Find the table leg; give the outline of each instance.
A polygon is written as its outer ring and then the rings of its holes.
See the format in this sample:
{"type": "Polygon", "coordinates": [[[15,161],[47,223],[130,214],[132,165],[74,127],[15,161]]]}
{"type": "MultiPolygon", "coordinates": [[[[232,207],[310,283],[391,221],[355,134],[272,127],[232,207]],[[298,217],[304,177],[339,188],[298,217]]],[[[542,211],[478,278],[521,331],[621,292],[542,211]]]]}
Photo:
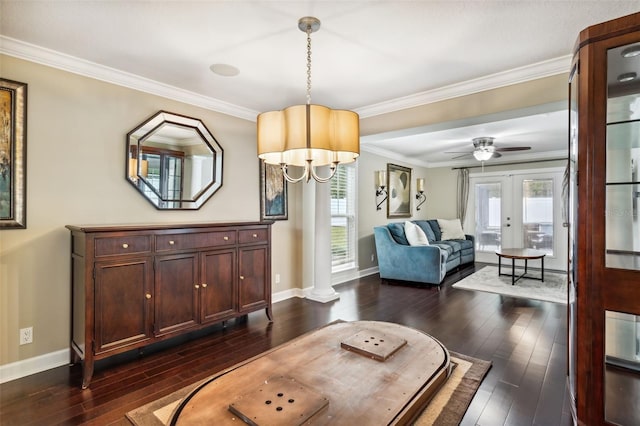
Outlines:
{"type": "Polygon", "coordinates": [[[544,255],[541,259],[541,281],[544,282],[544,255]]]}
{"type": "Polygon", "coordinates": [[[512,258],[512,285],[516,284],[515,283],[515,258],[512,258]]]}

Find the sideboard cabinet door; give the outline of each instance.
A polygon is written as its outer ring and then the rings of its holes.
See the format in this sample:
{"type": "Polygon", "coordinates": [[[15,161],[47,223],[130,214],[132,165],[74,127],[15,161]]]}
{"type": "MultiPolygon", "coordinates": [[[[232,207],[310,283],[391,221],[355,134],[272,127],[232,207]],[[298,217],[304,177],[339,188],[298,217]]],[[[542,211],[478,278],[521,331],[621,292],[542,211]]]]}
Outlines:
{"type": "Polygon", "coordinates": [[[256,247],[244,248],[239,250],[239,310],[241,313],[255,310],[268,305],[270,300],[270,293],[267,295],[267,287],[264,282],[269,275],[268,268],[268,252],[267,247],[261,246],[256,247]]]}
{"type": "Polygon", "coordinates": [[[151,258],[142,258],[120,261],[112,261],[96,262],[95,267],[95,350],[97,354],[139,343],[152,338],[152,304],[149,296],[153,272],[151,258]]]}
{"type": "Polygon", "coordinates": [[[197,323],[197,300],[199,288],[198,273],[198,253],[188,253],[177,255],[160,256],[156,257],[155,272],[155,331],[157,337],[195,327],[197,323]]]}
{"type": "Polygon", "coordinates": [[[200,291],[200,318],[202,323],[206,323],[219,321],[234,315],[237,310],[237,288],[234,284],[236,280],[235,272],[236,262],[236,249],[225,250],[201,253],[201,271],[200,276],[202,281],[200,291]]]}

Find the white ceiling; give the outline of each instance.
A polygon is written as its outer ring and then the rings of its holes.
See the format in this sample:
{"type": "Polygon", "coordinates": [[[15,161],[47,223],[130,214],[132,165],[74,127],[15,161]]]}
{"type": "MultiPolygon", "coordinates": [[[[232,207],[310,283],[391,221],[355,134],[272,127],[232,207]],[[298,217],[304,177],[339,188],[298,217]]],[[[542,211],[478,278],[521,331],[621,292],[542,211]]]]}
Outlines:
{"type": "MultiPolygon", "coordinates": [[[[471,82],[501,81],[507,84],[511,73],[522,81],[568,71],[570,55],[579,31],[590,25],[639,11],[640,1],[488,0],[445,1],[371,1],[363,0],[327,1],[233,0],[189,1],[70,1],[0,0],[0,52],[141,89],[159,92],[250,120],[258,113],[305,102],[306,68],[306,36],[296,27],[299,17],[314,15],[322,21],[321,29],[312,35],[312,102],[333,108],[354,109],[364,117],[412,106],[437,90],[471,82]],[[239,75],[228,78],[210,72],[211,64],[227,64],[239,68],[239,75]]],[[[526,156],[566,149],[566,108],[554,105],[543,111],[517,111],[503,117],[489,116],[458,123],[447,123],[406,134],[373,135],[362,138],[363,149],[372,150],[429,165],[450,163],[451,155],[442,155],[442,151],[457,151],[472,147],[470,139],[479,136],[494,136],[496,146],[533,146],[526,156]]],[[[510,153],[501,159],[515,159],[518,153],[510,153]]]]}

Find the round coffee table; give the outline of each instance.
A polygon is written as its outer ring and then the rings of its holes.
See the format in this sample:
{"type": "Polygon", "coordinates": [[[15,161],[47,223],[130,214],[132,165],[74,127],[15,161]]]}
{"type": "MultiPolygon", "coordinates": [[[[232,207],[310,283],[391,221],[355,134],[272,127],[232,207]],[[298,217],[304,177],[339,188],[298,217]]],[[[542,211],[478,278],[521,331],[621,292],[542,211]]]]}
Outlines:
{"type": "Polygon", "coordinates": [[[518,248],[510,248],[506,249],[500,249],[495,252],[498,257],[499,275],[503,275],[507,276],[511,275],[512,279],[512,285],[514,285],[516,281],[524,277],[531,279],[535,279],[544,282],[544,259],[546,253],[538,250],[518,248]],[[539,258],[541,262],[541,277],[539,278],[530,276],[526,276],[527,272],[528,260],[534,260],[539,258]],[[511,259],[511,274],[503,274],[501,271],[501,264],[502,258],[511,259]],[[515,259],[522,259],[525,261],[524,272],[516,278],[515,273],[515,259]]]}

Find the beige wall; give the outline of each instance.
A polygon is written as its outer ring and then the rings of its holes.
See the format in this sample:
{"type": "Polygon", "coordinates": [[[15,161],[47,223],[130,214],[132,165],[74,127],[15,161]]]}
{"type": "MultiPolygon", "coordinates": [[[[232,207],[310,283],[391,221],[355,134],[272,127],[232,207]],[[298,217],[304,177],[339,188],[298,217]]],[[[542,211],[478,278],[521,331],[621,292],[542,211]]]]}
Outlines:
{"type": "MultiPolygon", "coordinates": [[[[28,83],[27,160],[27,230],[0,230],[0,365],[67,348],[69,340],[70,240],[65,224],[164,223],[259,220],[259,184],[255,140],[255,123],[10,57],[0,55],[0,74],[5,78],[28,83]],[[165,110],[198,118],[203,121],[224,149],[223,187],[198,211],[158,211],[125,180],[125,134],[159,110],[165,110]],[[18,329],[33,326],[34,344],[18,346],[18,329]]],[[[289,204],[289,221],[277,221],[273,228],[273,271],[280,274],[282,282],[273,286],[274,293],[299,286],[299,262],[290,261],[298,256],[297,202],[289,204]]],[[[297,190],[292,188],[292,198],[297,190]]]]}

